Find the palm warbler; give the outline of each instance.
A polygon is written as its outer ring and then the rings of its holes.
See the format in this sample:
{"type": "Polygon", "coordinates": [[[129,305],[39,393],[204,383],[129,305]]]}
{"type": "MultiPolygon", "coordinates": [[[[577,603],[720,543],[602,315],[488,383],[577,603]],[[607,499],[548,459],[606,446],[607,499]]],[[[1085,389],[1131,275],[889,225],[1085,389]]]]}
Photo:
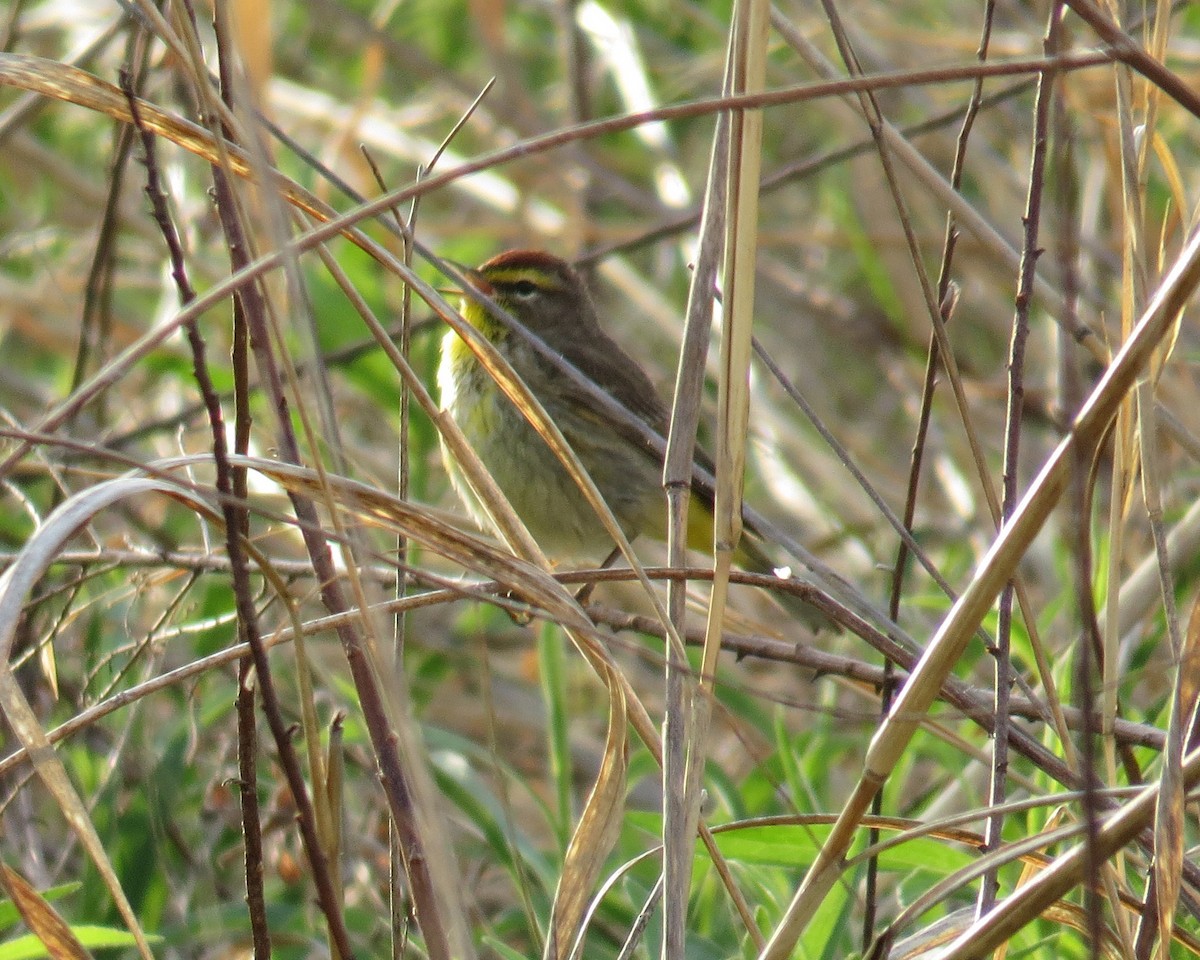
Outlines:
{"type": "MultiPolygon", "coordinates": [[[[442,408],[449,412],[535,539],[552,558],[599,562],[613,549],[613,543],[591,506],[551,449],[505,395],[462,340],[451,330],[443,338],[438,376],[442,408]]],[[[665,437],[669,416],[646,373],[601,329],[595,307],[580,276],[564,260],[543,251],[516,250],[502,253],[466,274],[468,281],[659,434],[665,437]]],[[[666,538],[661,456],[633,432],[600,411],[584,391],[481,305],[464,296],[461,307],[464,318],[497,348],[542,404],[584,466],[628,537],[666,538]]],[[[712,526],[711,500],[700,499],[689,512],[689,547],[700,550],[711,548],[712,526]]],[[[489,521],[457,465],[443,446],[443,457],[454,486],[478,521],[486,527],[489,521]]],[[[754,544],[746,543],[738,560],[759,571],[770,570],[770,563],[754,544]]]]}

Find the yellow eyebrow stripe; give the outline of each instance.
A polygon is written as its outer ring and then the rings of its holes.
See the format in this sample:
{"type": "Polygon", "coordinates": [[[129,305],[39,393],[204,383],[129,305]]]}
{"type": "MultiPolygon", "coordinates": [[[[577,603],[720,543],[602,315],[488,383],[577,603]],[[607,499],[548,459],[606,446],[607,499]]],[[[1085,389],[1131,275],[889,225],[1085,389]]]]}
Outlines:
{"type": "Polygon", "coordinates": [[[523,281],[527,281],[545,289],[561,290],[565,287],[557,276],[537,269],[517,267],[518,268],[499,268],[486,270],[484,275],[489,282],[499,285],[510,285],[523,281]]]}

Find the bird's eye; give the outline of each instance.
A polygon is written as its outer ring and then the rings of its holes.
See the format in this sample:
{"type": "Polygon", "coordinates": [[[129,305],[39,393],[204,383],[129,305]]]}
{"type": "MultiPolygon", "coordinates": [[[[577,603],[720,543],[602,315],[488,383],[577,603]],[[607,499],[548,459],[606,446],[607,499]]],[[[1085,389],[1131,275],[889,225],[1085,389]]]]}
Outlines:
{"type": "Polygon", "coordinates": [[[540,287],[534,282],[527,279],[523,279],[517,281],[512,284],[511,290],[514,295],[523,299],[528,299],[538,294],[540,287]]]}

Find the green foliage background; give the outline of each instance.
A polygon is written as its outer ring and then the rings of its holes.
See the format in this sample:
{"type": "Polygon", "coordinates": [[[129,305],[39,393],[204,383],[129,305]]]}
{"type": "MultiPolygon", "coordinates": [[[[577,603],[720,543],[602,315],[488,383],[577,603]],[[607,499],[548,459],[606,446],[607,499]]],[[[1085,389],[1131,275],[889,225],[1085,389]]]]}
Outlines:
{"type": "MultiPolygon", "coordinates": [[[[273,165],[342,212],[355,206],[341,185],[368,197],[413,181],[492,77],[495,83],[437,160],[433,173],[581,122],[721,95],[730,13],[725,3],[484,0],[246,2],[228,10],[267,31],[240,51],[273,165]]],[[[932,325],[892,192],[857,101],[826,95],[766,109],[755,334],[845,451],[835,452],[763,365],[753,367],[748,501],[883,609],[899,538],[841,461],[851,460],[897,514],[904,506],[932,325]]],[[[146,208],[141,147],[119,153],[120,125],[93,109],[27,94],[6,78],[0,94],[0,406],[6,459],[24,436],[32,446],[5,468],[0,496],[0,543],[10,560],[61,502],[103,480],[170,456],[211,451],[211,436],[182,336],[126,367],[80,412],[45,431],[42,418],[180,306],[158,228],[146,208]]],[[[554,625],[521,622],[488,605],[453,597],[408,615],[403,673],[433,770],[480,954],[529,957],[540,951],[568,840],[602,755],[607,700],[554,625]]],[[[1063,334],[1043,296],[1032,299],[1017,482],[1024,491],[1065,432],[1078,399],[1064,388],[1067,368],[1077,369],[1085,396],[1181,249],[1196,217],[1197,116],[1167,97],[1146,108],[1150,81],[1112,64],[1058,73],[1048,176],[1034,203],[1046,289],[1077,289],[1077,316],[1097,335],[1091,353],[1063,334]],[[1149,143],[1134,218],[1122,183],[1121,124],[1149,143]]],[[[711,111],[530,152],[423,194],[412,216],[418,241],[441,256],[470,265],[512,246],[547,248],[583,265],[611,332],[670,396],[715,120],[711,111]]],[[[83,724],[57,745],[135,911],[163,957],[227,957],[247,951],[232,664],[182,677],[83,724]]],[[[741,590],[733,633],[778,641],[763,655],[722,659],[707,773],[706,822],[733,825],[719,840],[762,936],[771,934],[857,777],[881,711],[878,687],[863,678],[882,658],[851,631],[813,637],[760,594],[741,590]],[[837,668],[775,659],[793,643],[841,658],[837,668]]],[[[148,681],[230,647],[238,635],[221,532],[169,498],[146,496],[93,516],[28,599],[12,651],[18,678],[48,731],[148,681]]],[[[1158,467],[1161,518],[1147,504],[1136,439],[1146,427],[1131,403],[1091,470],[1085,536],[1094,604],[1156,565],[1153,522],[1174,536],[1167,579],[1185,639],[1194,592],[1200,403],[1195,324],[1188,313],[1152,375],[1161,413],[1148,449],[1158,467]]],[[[302,372],[289,394],[297,423],[326,388],[339,433],[306,447],[304,457],[391,493],[396,487],[402,381],[321,261],[310,252],[268,280],[282,351],[302,372]]],[[[848,2],[836,8],[866,74],[946,68],[942,80],[880,89],[878,107],[943,178],[950,175],[982,29],[983,5],[848,2]]],[[[320,723],[344,715],[343,882],[346,925],[361,956],[423,955],[420,929],[390,922],[387,815],[353,682],[329,631],[309,639],[320,723]]],[[[15,0],[0,16],[0,50],[78,66],[110,84],[144,51],[139,94],[168,112],[197,121],[193,77],[152,31],[144,8],[94,0],[15,0]]],[[[979,882],[965,876],[915,917],[901,911],[980,856],[975,837],[936,831],[885,853],[874,894],[854,862],[797,945],[796,956],[833,959],[863,951],[863,914],[900,939],[943,922],[967,930],[979,882]]],[[[1128,590],[1114,643],[1121,734],[1095,740],[1095,783],[1111,790],[1157,782],[1173,690],[1191,716],[1194,678],[1170,645],[1161,593],[1128,590]]],[[[949,272],[956,295],[946,314],[960,386],[991,483],[1000,488],[1017,268],[964,227],[949,272]]],[[[1011,635],[1015,693],[1070,707],[1099,692],[1099,673],[1080,679],[1079,522],[1062,506],[1020,564],[1055,691],[1036,675],[1033,633],[1018,615],[1011,635]]],[[[930,419],[913,533],[956,593],[964,589],[996,533],[944,369],[930,419]]],[[[992,741],[978,723],[939,703],[888,782],[880,811],[890,830],[971,814],[963,829],[982,830],[992,741]]],[[[79,882],[54,904],[76,929],[121,927],[112,899],[28,765],[14,757],[3,766],[3,860],[39,889],[79,882]]],[[[961,198],[1017,252],[1030,186],[1036,77],[989,77],[962,165],[961,198]]],[[[583,956],[658,955],[662,914],[652,909],[641,940],[631,934],[660,874],[661,792],[657,763],[631,738],[628,809],[583,956]]],[[[310,957],[328,950],[288,792],[264,730],[258,760],[268,917],[279,957],[310,957]]],[[[230,274],[206,162],[163,140],[157,158],[194,287],[203,294],[230,274]]],[[[282,490],[264,479],[251,484],[252,538],[280,566],[304,621],[324,613],[282,490]]],[[[700,848],[689,904],[688,958],[756,956],[757,947],[700,848]]],[[[1086,805],[1024,757],[1013,756],[1007,798],[1031,804],[1006,816],[1003,838],[1013,842],[1086,817],[1086,805]]],[[[844,74],[829,20],[815,5],[783,3],[770,42],[769,89],[817,83],[813,65],[787,36],[800,35],[844,74]]],[[[1083,895],[1077,890],[1011,938],[1009,956],[1072,957],[1088,953],[1083,895]]],[[[438,517],[463,515],[440,466],[436,428],[415,408],[406,422],[411,499],[438,517]]],[[[1130,845],[1110,882],[1131,900],[1102,904],[1103,951],[1132,957],[1151,851],[1130,845]]],[[[398,334],[405,284],[344,239],[327,246],[369,308],[398,334]]],[[[897,183],[922,268],[936,279],[947,225],[947,207],[902,165],[897,183]]],[[[1153,50],[1155,16],[1169,24],[1162,62],[1194,85],[1198,11],[1165,4],[1122,22],[1136,41],[1153,50]]],[[[989,60],[1041,57],[1048,5],[997,4],[989,60]]],[[[611,649],[658,723],[662,718],[661,640],[614,628],[611,649]]],[[[920,646],[930,639],[953,601],[915,564],[908,572],[898,622],[920,646]]],[[[214,382],[232,419],[229,299],[200,318],[214,382]]],[[[386,600],[396,580],[392,535],[362,523],[369,600],[386,600]]],[[[416,298],[410,310],[412,364],[430,388],[444,325],[416,298]]],[[[1014,721],[1055,755],[1075,763],[1084,735],[1073,721],[1070,747],[1036,716],[1014,721]]],[[[1173,956],[1194,950],[1200,894],[1185,879],[1173,956]]],[[[994,660],[977,639],[955,672],[986,698],[994,660]]],[[[269,405],[255,394],[251,453],[278,454],[269,405]]],[[[291,650],[272,653],[289,723],[300,721],[291,650]]],[[[597,623],[646,607],[633,590],[602,587],[597,623]]],[[[1097,50],[1096,33],[1066,12],[1062,52],[1097,50]]],[[[262,578],[253,581],[265,631],[288,623],[262,578]]],[[[459,584],[464,571],[418,547],[411,565],[459,584]]],[[[278,240],[267,203],[246,213],[263,253],[278,240]]],[[[1042,861],[1002,865],[998,895],[1008,897],[1042,861]]],[[[700,434],[710,444],[717,383],[714,344],[700,434]]],[[[401,250],[387,214],[361,226],[382,245],[401,250]]],[[[211,11],[197,6],[198,34],[215,73],[211,11]]],[[[1182,858],[1195,842],[1194,806],[1185,807],[1182,858]]],[[[1076,836],[1039,852],[1053,858],[1082,841],[1076,836]]],[[[447,282],[418,258],[417,272],[439,287],[447,282]]]]}

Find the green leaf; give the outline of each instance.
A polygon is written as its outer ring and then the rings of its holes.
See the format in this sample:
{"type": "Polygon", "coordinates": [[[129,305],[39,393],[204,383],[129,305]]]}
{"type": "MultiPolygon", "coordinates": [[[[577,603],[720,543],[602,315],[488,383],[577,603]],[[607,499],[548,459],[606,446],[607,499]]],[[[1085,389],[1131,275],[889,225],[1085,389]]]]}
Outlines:
{"type": "MultiPolygon", "coordinates": [[[[131,934],[124,930],[116,928],[90,925],[74,925],[70,929],[84,947],[90,950],[112,948],[128,948],[136,946],[136,942],[131,934]]],[[[0,960],[31,960],[50,956],[39,938],[31,933],[0,945],[0,960]]],[[[147,934],[146,940],[152,944],[163,942],[163,937],[147,934]]]]}

